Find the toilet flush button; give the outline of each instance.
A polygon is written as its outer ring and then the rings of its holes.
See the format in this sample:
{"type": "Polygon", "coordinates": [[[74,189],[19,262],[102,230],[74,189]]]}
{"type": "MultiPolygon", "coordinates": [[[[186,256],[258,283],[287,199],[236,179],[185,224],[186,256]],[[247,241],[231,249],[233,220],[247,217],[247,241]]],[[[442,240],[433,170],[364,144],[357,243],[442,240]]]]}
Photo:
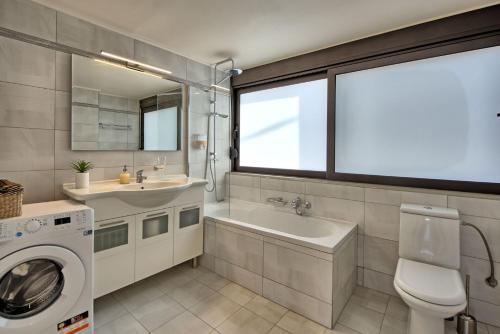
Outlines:
{"type": "Polygon", "coordinates": [[[25,227],[25,231],[29,233],[34,233],[40,230],[41,226],[41,222],[38,220],[34,219],[27,222],[26,221],[25,227]]]}

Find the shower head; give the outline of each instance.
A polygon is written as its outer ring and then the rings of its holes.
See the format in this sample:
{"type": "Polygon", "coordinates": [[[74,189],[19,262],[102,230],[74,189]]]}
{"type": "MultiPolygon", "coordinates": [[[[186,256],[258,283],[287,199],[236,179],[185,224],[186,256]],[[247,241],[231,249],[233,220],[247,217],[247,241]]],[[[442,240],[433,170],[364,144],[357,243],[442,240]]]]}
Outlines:
{"type": "Polygon", "coordinates": [[[217,73],[217,68],[221,65],[230,61],[231,65],[230,69],[224,71],[225,76],[220,80],[215,82],[215,85],[218,85],[232,77],[234,77],[240,75],[243,71],[244,70],[240,69],[234,67],[234,60],[231,58],[227,58],[215,64],[214,71],[215,69],[215,73],[217,73]]]}
{"type": "Polygon", "coordinates": [[[241,69],[232,68],[230,69],[225,71],[225,76],[214,85],[219,85],[232,77],[234,77],[239,75],[244,71],[241,69]]]}
{"type": "Polygon", "coordinates": [[[227,73],[228,75],[233,77],[236,76],[240,75],[243,71],[242,69],[234,68],[233,68],[227,71],[227,73]]]}

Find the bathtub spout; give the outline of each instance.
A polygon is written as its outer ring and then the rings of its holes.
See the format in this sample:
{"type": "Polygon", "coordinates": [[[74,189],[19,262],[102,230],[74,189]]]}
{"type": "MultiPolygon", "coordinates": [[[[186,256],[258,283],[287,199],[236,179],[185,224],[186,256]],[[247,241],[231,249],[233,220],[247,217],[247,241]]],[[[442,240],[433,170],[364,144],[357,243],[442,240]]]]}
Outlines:
{"type": "Polygon", "coordinates": [[[298,197],[295,199],[290,203],[291,207],[295,209],[296,214],[301,216],[304,214],[305,210],[306,209],[310,209],[312,206],[310,202],[299,197],[298,197]]]}

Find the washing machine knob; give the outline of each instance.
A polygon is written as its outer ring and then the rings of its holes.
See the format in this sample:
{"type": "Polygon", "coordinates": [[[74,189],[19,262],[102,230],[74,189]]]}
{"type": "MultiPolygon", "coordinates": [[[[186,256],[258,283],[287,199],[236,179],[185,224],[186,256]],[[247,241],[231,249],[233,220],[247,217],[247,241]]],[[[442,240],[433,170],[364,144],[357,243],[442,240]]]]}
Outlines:
{"type": "Polygon", "coordinates": [[[41,222],[38,220],[34,219],[27,222],[26,221],[25,227],[25,231],[29,233],[34,233],[40,230],[41,226],[41,222]]]}

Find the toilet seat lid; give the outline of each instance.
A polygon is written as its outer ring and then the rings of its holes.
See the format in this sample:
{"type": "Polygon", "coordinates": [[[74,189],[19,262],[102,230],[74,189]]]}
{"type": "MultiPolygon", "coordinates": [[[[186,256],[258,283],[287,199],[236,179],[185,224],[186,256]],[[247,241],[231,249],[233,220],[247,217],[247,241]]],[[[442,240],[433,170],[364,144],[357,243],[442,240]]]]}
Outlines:
{"type": "Polygon", "coordinates": [[[451,269],[414,261],[400,258],[398,262],[395,278],[395,282],[402,290],[415,297],[424,301],[434,304],[449,306],[459,305],[464,303],[466,299],[465,292],[460,274],[457,270],[451,269]]]}

